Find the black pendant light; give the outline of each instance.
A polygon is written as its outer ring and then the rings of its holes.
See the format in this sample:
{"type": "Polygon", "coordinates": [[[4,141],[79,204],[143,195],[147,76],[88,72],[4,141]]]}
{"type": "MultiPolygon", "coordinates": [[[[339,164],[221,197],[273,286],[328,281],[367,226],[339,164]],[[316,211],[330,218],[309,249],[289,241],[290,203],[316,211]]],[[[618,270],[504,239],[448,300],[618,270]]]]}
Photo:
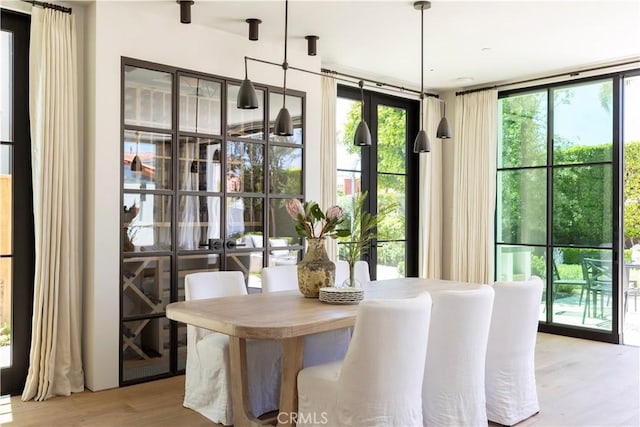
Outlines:
{"type": "Polygon", "coordinates": [[[177,0],[177,3],[180,4],[180,22],[186,24],[190,24],[191,22],[191,7],[194,3],[194,1],[192,0],[177,0]]]}
{"type": "Polygon", "coordinates": [[[257,41],[259,38],[259,25],[263,22],[259,19],[255,18],[250,18],[245,20],[249,25],[249,40],[253,41],[257,41]]]}
{"type": "Polygon", "coordinates": [[[437,128],[436,137],[440,139],[452,139],[452,132],[450,126],[446,117],[446,107],[443,101],[443,115],[441,119],[437,128]]]}
{"type": "Polygon", "coordinates": [[[428,136],[424,130],[423,126],[424,124],[424,9],[429,9],[431,6],[431,2],[427,1],[418,1],[414,3],[414,8],[421,11],[421,80],[420,103],[421,112],[420,113],[420,130],[415,140],[413,149],[414,153],[419,153],[430,152],[430,142],[428,136]]]}
{"type": "Polygon", "coordinates": [[[371,146],[371,136],[369,128],[364,118],[365,110],[365,106],[363,90],[364,82],[360,79],[359,85],[361,92],[361,120],[358,125],[355,133],[354,140],[354,145],[359,146],[371,146]]]}
{"type": "Polygon", "coordinates": [[[257,94],[252,82],[248,79],[247,68],[247,60],[246,56],[244,60],[245,64],[245,77],[239,89],[237,97],[237,108],[242,109],[258,109],[258,99],[257,94]]]}
{"type": "Polygon", "coordinates": [[[293,125],[290,114],[286,108],[286,78],[288,66],[287,59],[287,46],[288,24],[288,0],[285,0],[285,29],[284,52],[284,61],[282,65],[284,77],[283,82],[283,105],[276,118],[274,126],[274,134],[280,136],[293,136],[293,125]]]}
{"type": "Polygon", "coordinates": [[[136,153],[130,164],[130,170],[133,172],[141,172],[142,170],[142,164],[141,160],[138,155],[139,143],[140,138],[139,133],[136,133],[136,153]]]}
{"type": "Polygon", "coordinates": [[[317,54],[317,40],[319,40],[319,36],[313,35],[308,35],[304,37],[307,41],[307,50],[308,56],[316,56],[317,54]]]}

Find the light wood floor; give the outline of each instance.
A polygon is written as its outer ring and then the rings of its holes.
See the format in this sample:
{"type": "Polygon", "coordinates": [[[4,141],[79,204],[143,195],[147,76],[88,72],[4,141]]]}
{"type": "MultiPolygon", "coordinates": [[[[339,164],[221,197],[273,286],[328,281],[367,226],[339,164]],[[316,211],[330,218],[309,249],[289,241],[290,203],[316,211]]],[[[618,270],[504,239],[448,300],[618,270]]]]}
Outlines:
{"type": "MultiPolygon", "coordinates": [[[[539,334],[537,348],[537,380],[541,412],[518,426],[640,426],[640,348],[600,343],[546,334],[539,334]]],[[[184,377],[175,377],[170,379],[95,393],[89,391],[66,397],[53,398],[45,402],[21,402],[18,397],[0,399],[0,424],[18,426],[211,426],[207,419],[192,411],[182,407],[184,377]]]]}

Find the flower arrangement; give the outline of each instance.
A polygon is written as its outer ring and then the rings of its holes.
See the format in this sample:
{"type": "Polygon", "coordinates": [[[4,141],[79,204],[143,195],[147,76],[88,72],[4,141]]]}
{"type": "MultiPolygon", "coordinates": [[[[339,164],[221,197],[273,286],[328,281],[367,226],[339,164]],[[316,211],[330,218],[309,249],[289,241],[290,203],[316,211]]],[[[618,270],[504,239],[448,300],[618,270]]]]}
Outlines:
{"type": "Polygon", "coordinates": [[[352,232],[348,229],[338,229],[337,227],[344,222],[344,212],[342,208],[336,205],[331,207],[324,213],[320,208],[317,202],[311,201],[302,202],[297,199],[289,199],[286,205],[287,212],[296,221],[295,228],[299,236],[314,239],[321,239],[325,237],[335,238],[348,236],[352,232]]]}

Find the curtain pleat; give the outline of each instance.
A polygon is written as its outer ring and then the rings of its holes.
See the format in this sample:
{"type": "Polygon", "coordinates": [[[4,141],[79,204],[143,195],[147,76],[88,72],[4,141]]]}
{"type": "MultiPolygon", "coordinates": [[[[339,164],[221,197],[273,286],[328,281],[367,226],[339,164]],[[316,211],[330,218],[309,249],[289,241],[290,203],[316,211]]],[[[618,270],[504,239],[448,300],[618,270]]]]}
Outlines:
{"type": "MultiPolygon", "coordinates": [[[[322,84],[321,134],[320,139],[321,146],[320,151],[321,195],[320,207],[325,210],[336,204],[336,115],[337,87],[336,80],[330,77],[322,76],[322,84]]],[[[333,239],[326,239],[326,249],[329,259],[335,261],[337,258],[337,242],[333,239]]]]}
{"type": "Polygon", "coordinates": [[[30,53],[30,107],[35,243],[34,307],[29,371],[21,400],[43,400],[56,395],[67,395],[84,390],[84,377],[81,358],[81,309],[82,305],[81,282],[80,231],[82,222],[80,214],[81,201],[78,129],[76,32],[73,15],[53,10],[34,7],[32,11],[30,53]]]}
{"type": "Polygon", "coordinates": [[[449,279],[456,280],[483,283],[493,280],[494,224],[496,185],[497,104],[497,90],[485,91],[458,96],[456,100],[454,162],[454,170],[451,259],[449,279]]]}
{"type": "Polygon", "coordinates": [[[425,101],[425,114],[423,126],[428,135],[431,145],[430,153],[420,154],[419,190],[420,192],[419,207],[419,248],[418,259],[419,277],[434,279],[439,279],[443,276],[441,271],[442,265],[442,144],[448,141],[436,139],[436,132],[441,116],[441,100],[428,97],[425,101]]]}

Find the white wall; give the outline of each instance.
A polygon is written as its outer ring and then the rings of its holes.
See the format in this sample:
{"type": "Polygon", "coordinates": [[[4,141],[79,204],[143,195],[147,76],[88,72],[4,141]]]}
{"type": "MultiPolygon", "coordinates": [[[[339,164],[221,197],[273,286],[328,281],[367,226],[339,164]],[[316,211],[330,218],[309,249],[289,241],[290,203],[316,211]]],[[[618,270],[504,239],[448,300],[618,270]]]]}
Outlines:
{"type": "MultiPolygon", "coordinates": [[[[120,168],[120,95],[121,57],[125,56],[222,76],[240,78],[244,76],[243,56],[247,55],[278,62],[282,60],[283,46],[259,42],[251,42],[246,38],[194,24],[186,25],[179,23],[179,12],[177,6],[168,16],[156,15],[146,2],[99,2],[88,5],[86,13],[86,92],[85,211],[85,306],[84,361],[87,387],[94,391],[118,386],[119,335],[119,310],[120,168]]],[[[319,77],[294,71],[288,71],[288,88],[307,92],[305,173],[307,198],[320,199],[319,162],[313,160],[319,158],[320,113],[321,93],[319,77]]],[[[251,62],[249,66],[249,76],[254,82],[282,86],[282,70],[278,67],[251,62]]],[[[312,70],[320,70],[320,57],[307,57],[306,52],[289,49],[289,64],[312,70]]]]}

